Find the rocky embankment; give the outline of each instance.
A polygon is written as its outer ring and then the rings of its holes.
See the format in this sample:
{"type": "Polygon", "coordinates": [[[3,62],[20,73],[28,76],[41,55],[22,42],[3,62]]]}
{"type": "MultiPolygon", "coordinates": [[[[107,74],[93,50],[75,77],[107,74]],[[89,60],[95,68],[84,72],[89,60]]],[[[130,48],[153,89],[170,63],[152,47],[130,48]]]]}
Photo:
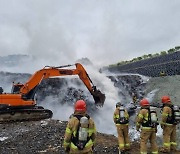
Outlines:
{"type": "Polygon", "coordinates": [[[152,101],[155,103],[160,103],[161,101],[161,97],[164,95],[168,95],[170,96],[173,103],[177,105],[180,105],[179,100],[180,102],[180,75],[176,75],[174,76],[166,76],[160,77],[150,78],[146,85],[145,89],[145,95],[147,95],[151,93],[153,94],[154,92],[153,98],[152,96],[152,101]]]}
{"type": "Polygon", "coordinates": [[[180,75],[180,51],[179,51],[172,53],[150,58],[129,63],[123,65],[111,66],[107,69],[110,71],[114,73],[114,72],[129,73],[135,73],[147,76],[154,77],[159,77],[162,72],[167,75],[169,76],[176,75],[180,75]]]}

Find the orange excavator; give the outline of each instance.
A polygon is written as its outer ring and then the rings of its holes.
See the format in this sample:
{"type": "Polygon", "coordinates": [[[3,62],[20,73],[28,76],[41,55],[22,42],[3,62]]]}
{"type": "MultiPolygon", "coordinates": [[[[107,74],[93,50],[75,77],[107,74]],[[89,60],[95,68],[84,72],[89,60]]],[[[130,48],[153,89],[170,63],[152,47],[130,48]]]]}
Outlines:
{"type": "Polygon", "coordinates": [[[46,66],[42,69],[34,73],[25,84],[16,83],[18,84],[13,83],[13,85],[11,93],[3,93],[2,87],[0,90],[0,123],[11,121],[22,121],[39,120],[44,119],[51,118],[53,114],[51,110],[45,109],[41,106],[37,106],[35,98],[34,98],[38,87],[43,79],[48,79],[46,78],[61,76],[78,75],[79,77],[85,85],[93,97],[96,105],[103,106],[105,99],[105,95],[99,90],[94,85],[92,81],[87,73],[85,69],[80,63],[75,64],[76,68],[74,69],[65,69],[65,67],[69,67],[74,65],[68,65],[56,67],[46,66]]]}

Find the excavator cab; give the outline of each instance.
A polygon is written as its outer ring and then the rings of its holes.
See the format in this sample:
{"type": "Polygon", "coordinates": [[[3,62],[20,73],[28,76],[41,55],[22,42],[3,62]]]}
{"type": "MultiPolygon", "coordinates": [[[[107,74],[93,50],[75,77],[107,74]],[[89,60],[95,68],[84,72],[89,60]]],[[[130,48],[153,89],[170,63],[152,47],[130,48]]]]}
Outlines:
{"type": "Polygon", "coordinates": [[[24,85],[18,82],[16,85],[13,81],[13,85],[11,91],[12,94],[16,94],[20,93],[21,86],[22,88],[24,85]]]}

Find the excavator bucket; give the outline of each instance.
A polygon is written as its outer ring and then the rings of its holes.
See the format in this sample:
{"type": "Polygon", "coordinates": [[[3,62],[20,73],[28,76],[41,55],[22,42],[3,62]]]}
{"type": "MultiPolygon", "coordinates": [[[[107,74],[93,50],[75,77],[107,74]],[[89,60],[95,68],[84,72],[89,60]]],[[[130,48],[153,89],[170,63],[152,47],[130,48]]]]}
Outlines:
{"type": "Polygon", "coordinates": [[[105,101],[105,94],[104,94],[99,90],[95,88],[94,89],[92,94],[95,101],[95,104],[98,106],[103,106],[105,101]]]}

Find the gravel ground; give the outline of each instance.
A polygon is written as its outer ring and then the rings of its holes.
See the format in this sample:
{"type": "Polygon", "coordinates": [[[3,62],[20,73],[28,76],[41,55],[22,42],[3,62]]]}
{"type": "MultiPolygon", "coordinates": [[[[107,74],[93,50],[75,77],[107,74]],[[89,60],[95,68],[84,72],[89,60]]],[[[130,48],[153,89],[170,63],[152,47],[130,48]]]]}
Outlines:
{"type": "MultiPolygon", "coordinates": [[[[0,124],[0,131],[1,129],[0,138],[0,153],[3,154],[52,154],[50,153],[57,154],[63,154],[65,153],[62,146],[64,135],[64,133],[67,122],[49,119],[47,120],[38,121],[26,122],[18,122],[7,124],[0,124]]],[[[98,132],[97,141],[94,151],[94,154],[105,154],[103,153],[112,154],[118,154],[117,138],[115,137],[116,136],[99,133],[98,132]]],[[[133,142],[129,154],[138,154],[139,152],[139,145],[137,142],[133,142]]]]}
{"type": "MultiPolygon", "coordinates": [[[[49,119],[47,120],[38,121],[26,122],[18,122],[6,124],[0,124],[0,130],[2,130],[0,134],[0,153],[3,154],[39,154],[43,153],[47,154],[51,153],[56,154],[63,154],[65,153],[62,146],[64,136],[64,132],[66,127],[67,122],[49,119]]],[[[97,144],[94,150],[94,153],[100,154],[107,153],[117,153],[118,149],[117,148],[117,140],[115,136],[98,133],[98,137],[97,144]]]]}

